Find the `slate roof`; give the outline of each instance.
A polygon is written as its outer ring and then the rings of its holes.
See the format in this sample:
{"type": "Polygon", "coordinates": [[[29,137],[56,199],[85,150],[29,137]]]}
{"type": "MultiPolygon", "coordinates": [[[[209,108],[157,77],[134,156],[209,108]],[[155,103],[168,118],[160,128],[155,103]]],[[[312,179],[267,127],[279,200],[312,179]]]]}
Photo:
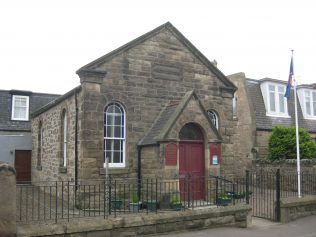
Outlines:
{"type": "MultiPolygon", "coordinates": [[[[290,98],[288,101],[288,111],[290,118],[279,117],[267,116],[264,102],[260,87],[260,83],[264,80],[267,80],[284,84],[287,82],[267,78],[261,79],[263,80],[246,79],[246,83],[247,91],[249,98],[249,100],[252,106],[256,122],[256,128],[259,130],[272,130],[274,126],[281,125],[288,127],[295,126],[295,120],[294,97],[294,92],[292,88],[290,98]]],[[[305,128],[308,132],[316,132],[316,120],[304,119],[301,106],[298,100],[297,106],[298,104],[298,119],[299,127],[305,128]]]]}
{"type": "Polygon", "coordinates": [[[213,73],[222,81],[227,88],[234,91],[237,89],[235,85],[215,66],[187,39],[184,35],[169,22],[164,24],[141,36],[114,50],[107,54],[93,61],[77,70],[78,75],[85,72],[94,73],[92,72],[100,73],[98,66],[110,60],[117,55],[130,49],[161,32],[161,31],[166,30],[170,31],[176,38],[188,48],[190,52],[194,55],[213,73]]]}
{"type": "Polygon", "coordinates": [[[60,95],[53,94],[37,93],[32,92],[28,91],[10,90],[0,90],[0,131],[31,131],[31,124],[30,120],[28,121],[21,121],[11,120],[12,104],[12,95],[24,95],[29,96],[29,119],[31,118],[30,114],[37,110],[46,104],[59,97],[60,95]]]}
{"type": "MultiPolygon", "coordinates": [[[[203,106],[197,96],[193,90],[186,93],[181,101],[171,101],[162,111],[147,134],[144,137],[138,144],[142,146],[156,144],[160,141],[164,140],[168,134],[168,133],[179,117],[192,97],[195,97],[198,101],[202,110],[205,114],[205,118],[209,119],[205,110],[203,106]]],[[[210,127],[211,127],[217,137],[218,141],[222,139],[216,128],[214,127],[213,123],[209,120],[210,127]]]]}

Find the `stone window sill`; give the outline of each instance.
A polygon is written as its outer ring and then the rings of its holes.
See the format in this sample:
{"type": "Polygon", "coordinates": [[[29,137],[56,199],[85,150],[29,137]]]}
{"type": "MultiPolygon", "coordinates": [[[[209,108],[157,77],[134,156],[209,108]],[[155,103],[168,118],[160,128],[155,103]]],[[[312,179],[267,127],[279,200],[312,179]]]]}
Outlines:
{"type": "Polygon", "coordinates": [[[59,173],[67,173],[67,167],[59,167],[59,173]]]}
{"type": "MultiPolygon", "coordinates": [[[[119,174],[127,174],[129,172],[127,168],[109,168],[109,174],[113,175],[114,173],[114,175],[119,174]]],[[[105,175],[106,171],[106,169],[104,168],[100,168],[100,175],[105,175]]]]}

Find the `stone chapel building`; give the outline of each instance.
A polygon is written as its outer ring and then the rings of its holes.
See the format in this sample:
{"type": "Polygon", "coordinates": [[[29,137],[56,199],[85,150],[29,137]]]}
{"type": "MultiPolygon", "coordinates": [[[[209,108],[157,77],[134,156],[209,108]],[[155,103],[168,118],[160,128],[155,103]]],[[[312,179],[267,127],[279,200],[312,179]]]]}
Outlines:
{"type": "Polygon", "coordinates": [[[32,180],[68,180],[73,181],[104,178],[106,165],[108,164],[110,174],[119,177],[171,179],[188,174],[201,177],[210,175],[229,174],[243,175],[245,167],[251,165],[251,160],[234,140],[243,138],[242,132],[236,133],[237,119],[233,115],[233,98],[237,87],[187,39],[173,26],[173,25],[168,22],[113,51],[80,68],[77,73],[80,78],[80,85],[39,110],[33,114],[32,127],[33,135],[32,180]]]}

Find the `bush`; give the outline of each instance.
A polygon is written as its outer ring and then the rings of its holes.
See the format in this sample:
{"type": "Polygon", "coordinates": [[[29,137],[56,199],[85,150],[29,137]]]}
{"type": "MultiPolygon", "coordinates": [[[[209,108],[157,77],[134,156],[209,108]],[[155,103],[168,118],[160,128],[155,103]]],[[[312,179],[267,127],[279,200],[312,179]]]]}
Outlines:
{"type": "MultiPolygon", "coordinates": [[[[280,126],[276,126],[272,131],[272,133],[269,139],[268,147],[269,151],[269,160],[286,159],[296,159],[296,131],[295,127],[287,128],[280,126]]],[[[316,144],[311,138],[308,132],[304,128],[299,128],[300,157],[303,159],[307,159],[316,158],[316,144]]]]}

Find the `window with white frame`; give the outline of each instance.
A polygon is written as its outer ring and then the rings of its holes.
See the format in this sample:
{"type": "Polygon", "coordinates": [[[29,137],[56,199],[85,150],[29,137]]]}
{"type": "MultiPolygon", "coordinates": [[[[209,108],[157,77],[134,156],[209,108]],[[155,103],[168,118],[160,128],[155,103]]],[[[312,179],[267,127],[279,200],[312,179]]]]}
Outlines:
{"type": "Polygon", "coordinates": [[[67,126],[68,128],[67,121],[67,114],[66,110],[64,110],[62,116],[63,124],[62,128],[63,132],[62,130],[63,138],[63,159],[62,166],[65,167],[67,166],[67,126]]]}
{"type": "Polygon", "coordinates": [[[207,111],[209,117],[211,121],[216,128],[217,130],[219,125],[218,117],[216,112],[212,110],[208,110],[210,111],[207,111]]]}
{"type": "Polygon", "coordinates": [[[235,93],[234,96],[232,100],[232,105],[233,109],[232,113],[233,111],[233,118],[236,119],[237,117],[237,97],[235,93]]]}
{"type": "Polygon", "coordinates": [[[284,98],[285,90],[286,89],[284,85],[281,85],[269,83],[267,87],[267,103],[268,101],[267,111],[268,115],[281,116],[288,116],[287,105],[287,101],[285,97],[284,98]]]}
{"type": "Polygon", "coordinates": [[[304,90],[304,107],[306,118],[315,118],[316,120],[316,91],[312,90],[304,90]]]}
{"type": "Polygon", "coordinates": [[[27,96],[13,95],[12,98],[12,112],[11,119],[14,120],[28,121],[29,117],[29,97],[27,96]]]}
{"type": "Polygon", "coordinates": [[[125,167],[125,113],[123,108],[120,104],[115,102],[110,104],[105,108],[104,113],[104,167],[106,167],[106,159],[110,167],[125,167]]]}

